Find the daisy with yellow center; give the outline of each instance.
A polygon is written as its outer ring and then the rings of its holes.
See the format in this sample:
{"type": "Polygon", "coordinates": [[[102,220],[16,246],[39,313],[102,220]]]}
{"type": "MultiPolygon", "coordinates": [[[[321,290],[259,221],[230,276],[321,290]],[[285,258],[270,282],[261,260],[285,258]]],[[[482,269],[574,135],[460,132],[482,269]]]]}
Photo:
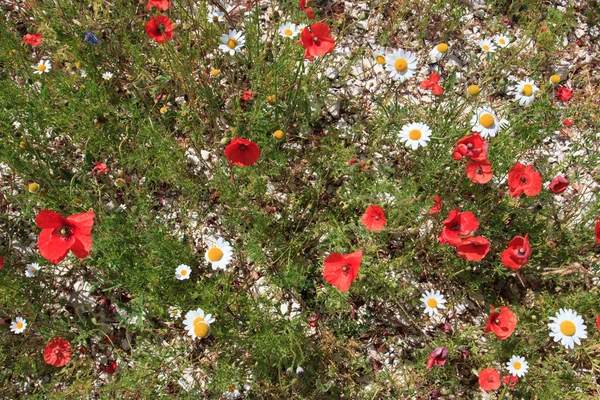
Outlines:
{"type": "Polygon", "coordinates": [[[20,317],[16,317],[14,321],[12,323],[11,321],[10,329],[13,333],[17,334],[21,334],[25,329],[27,326],[26,320],[20,317]]]}
{"type": "Polygon", "coordinates": [[[372,56],[374,61],[374,72],[376,73],[380,73],[384,72],[386,63],[386,60],[385,49],[380,49],[372,52],[372,56]]]}
{"type": "Polygon", "coordinates": [[[587,339],[587,328],[582,317],[578,315],[575,311],[568,309],[561,309],[554,317],[550,317],[551,322],[548,326],[551,331],[550,335],[556,343],[560,341],[564,347],[574,349],[574,344],[581,345],[581,339],[587,339]]]}
{"type": "Polygon", "coordinates": [[[48,73],[52,68],[51,64],[50,64],[49,60],[40,60],[38,64],[34,66],[31,66],[32,69],[34,69],[34,74],[39,74],[48,73]]]}
{"type": "Polygon", "coordinates": [[[414,54],[400,49],[394,51],[390,54],[386,56],[386,61],[385,70],[389,72],[390,76],[393,80],[403,82],[411,78],[416,72],[417,64],[417,60],[414,54]]]}
{"type": "Polygon", "coordinates": [[[176,306],[170,306],[169,309],[169,316],[174,319],[178,319],[181,318],[181,310],[176,306]]]}
{"type": "Polygon", "coordinates": [[[31,263],[26,266],[25,276],[29,278],[35,277],[38,273],[41,268],[41,267],[39,264],[35,263],[31,263]]]}
{"type": "Polygon", "coordinates": [[[180,264],[176,269],[175,273],[178,280],[185,280],[190,278],[191,271],[190,267],[184,264],[180,264]]]}
{"type": "Polygon", "coordinates": [[[184,320],[185,328],[190,336],[194,339],[198,338],[202,339],[208,336],[210,332],[210,324],[214,323],[215,319],[213,318],[211,314],[205,314],[202,309],[198,308],[198,309],[187,312],[184,320]]]}
{"type": "Polygon", "coordinates": [[[431,63],[435,63],[443,59],[447,54],[449,50],[449,46],[445,43],[441,43],[437,45],[429,52],[429,60],[431,63]]]}
{"type": "Polygon", "coordinates": [[[496,51],[496,47],[494,43],[492,41],[485,39],[487,40],[481,40],[477,42],[478,47],[479,46],[483,53],[493,53],[496,51]]]}
{"type": "Polygon", "coordinates": [[[102,75],[102,79],[107,80],[107,81],[112,79],[113,75],[111,72],[104,72],[102,75]]]}
{"type": "Polygon", "coordinates": [[[234,29],[230,29],[228,34],[223,34],[220,38],[222,44],[217,48],[232,56],[241,51],[245,44],[245,38],[243,35],[243,31],[238,31],[234,29]]]}
{"type": "Polygon", "coordinates": [[[425,307],[425,312],[431,316],[438,313],[438,309],[446,309],[445,305],[446,301],[443,295],[441,295],[440,291],[436,291],[430,290],[432,291],[426,291],[423,295],[421,299],[425,307]]]}
{"type": "Polygon", "coordinates": [[[494,41],[496,45],[502,48],[506,48],[510,43],[511,42],[509,38],[503,35],[498,35],[494,37],[494,41]]]}
{"type": "Polygon", "coordinates": [[[216,240],[210,239],[206,241],[207,250],[205,254],[205,258],[208,263],[211,264],[213,270],[220,269],[225,269],[231,260],[233,253],[231,245],[226,241],[221,238],[217,238],[216,240]]]}
{"type": "Polygon", "coordinates": [[[472,130],[480,133],[483,138],[491,137],[495,137],[500,127],[500,123],[498,119],[492,110],[488,107],[481,107],[483,108],[478,108],[475,114],[471,120],[472,130]]]}
{"type": "Polygon", "coordinates": [[[427,146],[429,140],[431,135],[431,129],[426,125],[422,123],[410,123],[402,127],[399,134],[399,138],[401,142],[405,143],[406,147],[410,147],[415,151],[419,146],[423,147],[427,146]]]}
{"type": "Polygon", "coordinates": [[[523,357],[515,356],[513,355],[506,365],[508,369],[510,374],[521,378],[527,373],[528,369],[528,363],[523,357]]]}
{"type": "Polygon", "coordinates": [[[224,22],[225,20],[224,16],[224,12],[220,11],[218,8],[214,7],[209,7],[207,18],[208,23],[224,22]]]}
{"type": "Polygon", "coordinates": [[[35,182],[28,184],[28,191],[33,194],[33,193],[37,193],[39,190],[39,184],[35,182]]]}
{"type": "Polygon", "coordinates": [[[535,98],[535,93],[540,89],[535,85],[534,81],[528,78],[526,78],[518,83],[515,89],[515,99],[518,100],[521,106],[525,106],[531,104],[535,98]]]}
{"type": "Polygon", "coordinates": [[[281,36],[289,38],[293,38],[299,34],[300,33],[296,25],[292,23],[285,23],[279,27],[279,32],[280,36],[281,36]]]}

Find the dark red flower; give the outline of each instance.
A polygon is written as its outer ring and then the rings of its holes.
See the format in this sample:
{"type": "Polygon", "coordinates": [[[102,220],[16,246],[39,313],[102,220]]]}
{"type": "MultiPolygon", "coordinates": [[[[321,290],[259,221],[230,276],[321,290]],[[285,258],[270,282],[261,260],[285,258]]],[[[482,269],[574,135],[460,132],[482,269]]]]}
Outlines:
{"type": "Polygon", "coordinates": [[[431,73],[428,79],[422,82],[421,81],[420,87],[423,89],[431,89],[433,94],[436,95],[440,95],[443,93],[443,89],[438,83],[440,79],[439,75],[435,73],[431,73]]]}
{"type": "Polygon", "coordinates": [[[147,36],[155,40],[157,43],[162,44],[166,41],[170,41],[172,38],[174,32],[172,28],[172,24],[170,20],[167,16],[162,15],[158,15],[151,18],[146,25],[145,28],[147,36]]]}
{"type": "Polygon", "coordinates": [[[116,370],[117,368],[117,364],[115,360],[110,360],[106,366],[105,365],[104,372],[105,372],[109,374],[113,374],[116,370]]]}
{"type": "Polygon", "coordinates": [[[517,317],[510,309],[504,306],[500,306],[498,310],[490,304],[491,312],[486,325],[483,331],[486,333],[493,332],[498,339],[505,340],[513,334],[517,324],[517,317]]]}
{"type": "Polygon", "coordinates": [[[362,251],[358,251],[353,253],[343,255],[337,252],[330,255],[325,259],[323,276],[327,282],[338,288],[342,292],[348,291],[352,283],[357,276],[360,266],[362,258],[362,251]]]}
{"type": "Polygon", "coordinates": [[[169,7],[171,3],[167,0],[149,0],[148,4],[147,4],[145,9],[150,10],[152,6],[153,6],[162,11],[166,11],[169,7]]]}
{"type": "Polygon", "coordinates": [[[23,41],[29,44],[33,47],[35,47],[42,43],[42,35],[38,33],[34,34],[26,34],[23,41]]]}
{"type": "Polygon", "coordinates": [[[300,0],[299,2],[299,6],[301,10],[305,11],[307,8],[307,0],[300,0]]]}
{"type": "Polygon", "coordinates": [[[315,14],[312,8],[307,8],[305,11],[306,14],[308,19],[310,20],[314,20],[315,18],[315,14]]]}
{"type": "Polygon", "coordinates": [[[563,126],[570,127],[572,127],[574,125],[573,121],[566,119],[562,121],[563,126]]]}
{"type": "Polygon", "coordinates": [[[430,214],[432,215],[437,213],[441,211],[442,206],[442,202],[439,196],[440,195],[436,195],[433,200],[434,201],[434,205],[430,208],[429,213],[430,214]]]}
{"type": "Polygon", "coordinates": [[[379,231],[383,229],[386,225],[386,219],[384,214],[384,210],[380,207],[375,205],[369,205],[362,217],[362,222],[365,227],[369,230],[375,231],[379,231]]]}
{"type": "Polygon", "coordinates": [[[518,162],[510,169],[508,177],[509,194],[513,197],[517,198],[524,193],[527,196],[535,196],[541,191],[542,181],[541,175],[536,171],[534,171],[531,165],[526,166],[518,162]]]}
{"type": "Polygon", "coordinates": [[[486,160],[487,154],[488,142],[481,137],[479,133],[474,132],[469,136],[467,136],[458,141],[453,153],[453,160],[459,160],[465,157],[469,158],[476,161],[481,161],[486,160]]]}
{"type": "Polygon", "coordinates": [[[57,367],[61,367],[67,364],[71,359],[71,344],[66,340],[60,337],[56,337],[58,338],[54,338],[47,343],[44,349],[44,354],[43,354],[45,362],[53,366],[57,367]]]}
{"type": "Polygon", "coordinates": [[[70,250],[79,258],[84,258],[88,256],[92,246],[92,238],[90,233],[94,223],[95,213],[91,211],[84,213],[72,215],[66,218],[53,211],[47,210],[43,210],[36,216],[36,223],[38,227],[42,229],[38,239],[38,247],[42,256],[51,262],[57,264],[64,259],[70,250]]]}
{"type": "Polygon", "coordinates": [[[464,212],[460,212],[458,208],[454,210],[451,210],[447,219],[443,221],[444,228],[439,236],[440,243],[445,244],[447,243],[454,246],[461,244],[463,236],[467,236],[478,228],[479,222],[471,211],[464,212]]]}
{"type": "Polygon", "coordinates": [[[490,181],[493,175],[491,163],[487,160],[478,161],[470,160],[466,164],[466,173],[469,179],[474,182],[480,184],[484,184],[490,181]]]}
{"type": "Polygon", "coordinates": [[[98,162],[94,162],[94,166],[92,169],[92,174],[95,175],[99,175],[103,173],[108,173],[110,170],[105,163],[98,162]]]}
{"type": "Polygon", "coordinates": [[[241,138],[234,138],[225,149],[225,154],[227,158],[233,165],[242,166],[250,166],[256,163],[261,153],[257,144],[248,140],[241,138]]]}
{"type": "Polygon", "coordinates": [[[510,382],[510,385],[509,385],[511,388],[515,386],[518,381],[518,377],[515,375],[509,375],[505,377],[504,376],[503,383],[505,384],[509,384],[510,382]]]}
{"type": "Polygon", "coordinates": [[[335,45],[335,41],[331,36],[331,28],[326,24],[318,22],[303,29],[301,35],[301,39],[296,43],[301,43],[305,49],[305,58],[311,58],[317,56],[322,56],[333,51],[335,45]]]}
{"type": "Polygon", "coordinates": [[[556,176],[549,184],[549,191],[554,194],[559,194],[565,191],[569,185],[569,181],[565,178],[561,176],[556,176]]]}
{"type": "Polygon", "coordinates": [[[3,258],[4,257],[0,256],[0,269],[4,268],[3,267],[3,258]]]}
{"type": "Polygon", "coordinates": [[[449,352],[447,347],[443,346],[435,348],[430,354],[426,366],[427,369],[431,369],[434,365],[437,366],[444,366],[449,352]]]}
{"type": "Polygon", "coordinates": [[[482,389],[486,391],[490,391],[497,390],[501,385],[499,372],[493,368],[487,368],[479,373],[479,383],[482,389]]]}
{"type": "Polygon", "coordinates": [[[556,93],[556,96],[558,100],[565,102],[569,100],[572,96],[572,90],[571,90],[566,87],[562,86],[560,87],[559,87],[556,93]]]}
{"type": "Polygon", "coordinates": [[[502,261],[505,266],[513,270],[517,270],[524,266],[528,261],[531,255],[531,249],[530,244],[528,240],[528,233],[525,237],[519,236],[514,237],[508,244],[509,248],[503,251],[502,256],[502,261]]]}
{"type": "Polygon", "coordinates": [[[597,216],[596,221],[595,234],[597,242],[600,243],[600,218],[598,217],[597,216]]]}
{"type": "Polygon", "coordinates": [[[471,261],[478,261],[484,258],[489,251],[490,247],[490,242],[486,239],[480,236],[474,237],[469,237],[465,239],[456,247],[457,255],[461,258],[471,261]]]}
{"type": "Polygon", "coordinates": [[[241,98],[244,101],[248,101],[254,98],[254,94],[250,91],[248,90],[244,90],[242,95],[241,98]]]}

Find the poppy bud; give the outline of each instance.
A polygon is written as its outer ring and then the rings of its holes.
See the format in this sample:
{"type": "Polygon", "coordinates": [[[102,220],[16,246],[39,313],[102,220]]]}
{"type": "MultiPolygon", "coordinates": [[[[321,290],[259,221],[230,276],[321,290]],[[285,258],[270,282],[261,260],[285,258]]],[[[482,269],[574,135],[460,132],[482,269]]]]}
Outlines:
{"type": "Polygon", "coordinates": [[[435,348],[430,354],[426,366],[427,369],[431,369],[434,365],[439,366],[444,366],[449,352],[447,347],[443,346],[435,348]]]}

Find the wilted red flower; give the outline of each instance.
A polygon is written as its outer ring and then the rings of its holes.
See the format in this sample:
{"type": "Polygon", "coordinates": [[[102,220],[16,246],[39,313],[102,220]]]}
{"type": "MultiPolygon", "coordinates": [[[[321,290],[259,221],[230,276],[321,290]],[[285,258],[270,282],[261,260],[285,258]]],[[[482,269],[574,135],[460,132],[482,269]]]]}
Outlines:
{"type": "Polygon", "coordinates": [[[479,373],[479,383],[482,389],[486,391],[490,391],[497,390],[501,385],[499,372],[493,368],[487,368],[479,373]]]}
{"type": "Polygon", "coordinates": [[[490,305],[491,312],[486,325],[483,331],[486,333],[493,332],[498,339],[504,340],[511,336],[516,328],[517,320],[516,315],[508,308],[501,305],[497,311],[494,306],[490,305]]]}
{"type": "Polygon", "coordinates": [[[384,210],[380,207],[375,205],[369,205],[362,217],[362,222],[365,227],[369,230],[375,231],[379,231],[383,229],[386,225],[386,219],[384,214],[384,210]]]}
{"type": "Polygon", "coordinates": [[[440,195],[436,195],[433,200],[434,201],[434,205],[430,208],[429,213],[430,214],[432,215],[438,213],[440,210],[441,212],[442,204],[441,200],[439,196],[440,195]]]}
{"type": "Polygon", "coordinates": [[[531,255],[531,249],[530,244],[528,240],[528,233],[525,237],[519,236],[514,237],[508,244],[509,248],[503,251],[502,256],[502,261],[505,266],[513,270],[517,270],[524,266],[528,261],[531,255]]]}
{"type": "Polygon", "coordinates": [[[439,75],[435,73],[431,73],[428,79],[422,82],[421,81],[420,87],[423,89],[431,89],[433,94],[436,95],[440,95],[443,93],[443,89],[438,83],[440,79],[439,75]]]}
{"type": "Polygon", "coordinates": [[[225,149],[225,154],[227,158],[233,165],[242,166],[250,166],[256,163],[261,153],[257,144],[248,140],[241,138],[234,138],[225,149]]]}
{"type": "Polygon", "coordinates": [[[301,38],[297,43],[302,44],[305,49],[305,58],[311,58],[317,56],[322,56],[333,51],[335,45],[335,41],[331,36],[331,29],[327,24],[319,22],[302,29],[301,38]]]}
{"type": "Polygon", "coordinates": [[[536,171],[534,171],[531,165],[526,166],[518,162],[510,169],[508,177],[509,194],[513,197],[517,198],[524,193],[528,196],[535,196],[541,191],[542,181],[540,174],[536,171]]]}
{"type": "Polygon", "coordinates": [[[97,175],[99,175],[103,173],[108,173],[110,170],[105,163],[98,162],[94,162],[94,166],[92,169],[92,174],[97,175]]]}
{"type": "Polygon", "coordinates": [[[469,158],[476,161],[481,161],[486,160],[487,154],[488,142],[482,138],[478,132],[474,132],[469,136],[467,136],[461,139],[457,144],[454,150],[453,155],[453,160],[459,160],[465,157],[469,158]]]}
{"type": "Polygon", "coordinates": [[[241,98],[244,101],[248,101],[254,98],[254,94],[250,91],[248,90],[244,90],[242,95],[241,98]]]}
{"type": "Polygon", "coordinates": [[[337,252],[330,255],[324,261],[325,268],[324,269],[323,276],[327,282],[338,288],[339,290],[344,292],[349,290],[351,284],[357,276],[360,266],[362,258],[362,251],[358,251],[353,253],[343,255],[337,252]]]}
{"type": "Polygon", "coordinates": [[[445,244],[447,243],[454,246],[461,244],[463,236],[467,236],[478,228],[479,222],[471,211],[464,212],[460,212],[458,208],[454,210],[451,210],[447,219],[443,221],[444,228],[439,236],[440,243],[445,244]]]}
{"type": "Polygon", "coordinates": [[[556,93],[556,95],[557,99],[564,102],[564,101],[568,101],[572,96],[572,90],[571,90],[566,87],[563,86],[559,87],[556,93]]]}
{"type": "Polygon", "coordinates": [[[595,234],[597,242],[600,243],[600,218],[597,217],[596,220],[595,234]]]}
{"type": "Polygon", "coordinates": [[[515,375],[509,375],[505,377],[504,376],[503,383],[505,384],[509,384],[510,382],[510,386],[511,388],[515,386],[518,381],[518,377],[515,375]]]}
{"type": "Polygon", "coordinates": [[[556,176],[549,184],[549,191],[554,194],[559,194],[565,191],[569,185],[569,181],[565,178],[561,176],[556,176]]]}
{"type": "Polygon", "coordinates": [[[171,3],[167,0],[149,0],[148,4],[147,4],[145,9],[150,10],[152,6],[153,6],[162,11],[166,11],[169,7],[171,3]]]}
{"type": "Polygon", "coordinates": [[[469,160],[466,164],[466,173],[469,179],[474,182],[480,184],[484,184],[490,181],[493,175],[491,163],[487,160],[477,161],[473,160],[469,160]]]}
{"type": "Polygon", "coordinates": [[[573,121],[566,119],[562,121],[563,126],[570,127],[572,127],[574,125],[573,121]]]}
{"type": "Polygon", "coordinates": [[[33,47],[35,47],[42,43],[42,35],[38,33],[34,34],[26,34],[23,41],[29,44],[33,47]]]}
{"type": "Polygon", "coordinates": [[[431,369],[434,365],[437,366],[444,366],[449,352],[447,346],[436,347],[430,354],[426,366],[427,369],[431,369]]]}
{"type": "Polygon", "coordinates": [[[110,360],[107,364],[104,369],[104,373],[105,372],[109,374],[113,374],[116,371],[117,365],[116,361],[114,360],[110,360]]]}
{"type": "Polygon", "coordinates": [[[45,362],[53,366],[57,367],[61,367],[67,364],[71,359],[71,345],[68,341],[60,337],[56,337],[58,338],[54,338],[47,343],[44,349],[44,354],[43,354],[45,362]]]}
{"type": "Polygon", "coordinates": [[[162,15],[158,15],[151,18],[146,25],[145,28],[147,36],[155,40],[157,43],[162,44],[166,41],[170,41],[172,38],[174,32],[172,28],[172,24],[170,20],[167,16],[162,15]]]}
{"type": "Polygon", "coordinates": [[[84,213],[72,215],[66,218],[53,211],[47,210],[43,210],[36,216],[36,224],[42,230],[38,239],[38,247],[42,256],[51,262],[57,264],[64,259],[70,250],[79,258],[84,258],[88,256],[92,246],[92,238],[90,233],[94,223],[95,213],[91,211],[84,213]]]}
{"type": "Polygon", "coordinates": [[[478,261],[484,258],[489,251],[490,247],[490,243],[486,238],[479,236],[474,237],[469,237],[465,239],[456,247],[457,255],[461,258],[471,261],[478,261]]]}

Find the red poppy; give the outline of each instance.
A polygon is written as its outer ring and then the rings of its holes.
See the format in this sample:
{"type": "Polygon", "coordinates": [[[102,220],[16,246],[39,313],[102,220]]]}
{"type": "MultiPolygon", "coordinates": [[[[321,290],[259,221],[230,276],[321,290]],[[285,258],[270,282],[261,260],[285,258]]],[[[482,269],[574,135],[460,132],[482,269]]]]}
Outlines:
{"type": "Polygon", "coordinates": [[[597,242],[600,243],[600,218],[598,217],[597,216],[596,221],[595,234],[597,242]]]}
{"type": "Polygon", "coordinates": [[[528,233],[525,237],[517,236],[511,240],[508,244],[509,248],[503,251],[502,256],[502,261],[505,266],[513,270],[517,270],[524,266],[528,261],[531,255],[531,249],[530,244],[528,240],[528,233]]]}
{"type": "Polygon", "coordinates": [[[449,352],[447,347],[443,346],[435,348],[430,354],[426,366],[427,369],[431,369],[434,365],[437,366],[444,366],[449,352]]]}
{"type": "Polygon", "coordinates": [[[437,213],[441,211],[442,205],[441,199],[440,199],[439,195],[436,195],[433,200],[434,201],[434,205],[430,208],[429,213],[430,214],[432,215],[437,213]]]}
{"type": "Polygon", "coordinates": [[[257,144],[248,140],[241,138],[234,138],[225,149],[225,154],[227,158],[233,165],[242,166],[250,166],[256,163],[261,153],[257,144]]]}
{"type": "Polygon", "coordinates": [[[497,390],[501,385],[499,372],[493,368],[487,368],[479,373],[479,383],[482,389],[486,391],[490,391],[497,390]]]}
{"type": "Polygon", "coordinates": [[[474,237],[469,237],[465,239],[456,247],[457,255],[461,258],[471,261],[478,261],[484,258],[490,249],[490,243],[486,238],[479,236],[474,237]]]}
{"type": "Polygon", "coordinates": [[[432,89],[432,93],[435,95],[440,95],[443,93],[443,89],[438,83],[440,79],[439,75],[435,73],[431,73],[428,79],[422,82],[421,81],[420,87],[423,89],[432,89]]]}
{"type": "Polygon", "coordinates": [[[549,191],[554,194],[559,194],[565,191],[569,185],[569,181],[565,178],[561,176],[556,176],[549,184],[549,191]]]}
{"type": "Polygon", "coordinates": [[[572,96],[572,90],[571,90],[566,87],[562,86],[560,87],[559,87],[556,93],[556,95],[557,99],[564,102],[569,100],[572,96]]]}
{"type": "Polygon", "coordinates": [[[342,292],[348,291],[352,282],[356,279],[359,270],[362,257],[362,251],[358,251],[353,253],[343,255],[337,252],[330,255],[324,261],[325,268],[324,269],[323,276],[327,282],[338,288],[342,292]]]}
{"type": "Polygon", "coordinates": [[[299,6],[301,10],[305,11],[307,8],[307,0],[300,0],[299,2],[299,6]]]}
{"type": "Polygon", "coordinates": [[[380,207],[375,205],[369,205],[362,217],[362,222],[365,227],[369,230],[375,231],[379,231],[383,229],[386,225],[386,219],[384,214],[384,210],[380,207]]]}
{"type": "Polygon", "coordinates": [[[527,196],[535,196],[541,191],[542,181],[541,175],[536,171],[534,171],[531,165],[526,166],[517,162],[511,169],[508,176],[509,194],[513,197],[517,198],[524,193],[527,196]]]}
{"type": "Polygon", "coordinates": [[[308,19],[311,20],[315,19],[315,14],[312,8],[307,8],[305,11],[306,14],[308,19]]]}
{"type": "Polygon", "coordinates": [[[447,219],[443,221],[444,228],[439,236],[440,243],[445,244],[447,243],[454,246],[461,244],[463,236],[467,236],[478,228],[479,222],[471,211],[464,212],[460,212],[458,208],[454,210],[451,210],[447,219]]]}
{"type": "Polygon", "coordinates": [[[145,27],[146,32],[147,36],[155,40],[157,43],[162,44],[166,41],[170,41],[172,38],[174,32],[172,28],[172,24],[170,20],[167,16],[161,15],[153,17],[148,22],[145,27]]]}
{"type": "Polygon", "coordinates": [[[149,0],[148,4],[147,4],[145,9],[150,10],[152,6],[153,6],[162,11],[166,11],[169,7],[171,3],[167,0],[149,0]]]}
{"type": "Polygon", "coordinates": [[[92,174],[95,175],[99,175],[103,173],[108,173],[110,170],[105,163],[98,162],[94,162],[94,166],[92,169],[92,174]]]}
{"type": "Polygon", "coordinates": [[[242,95],[241,98],[244,101],[248,101],[254,98],[254,94],[250,91],[248,90],[244,90],[242,95]]]}
{"type": "Polygon", "coordinates": [[[322,56],[333,51],[335,45],[335,41],[331,36],[331,28],[326,24],[318,22],[303,29],[301,35],[301,39],[296,43],[301,43],[305,49],[305,58],[311,58],[317,56],[322,56]]]}
{"type": "Polygon", "coordinates": [[[504,376],[503,383],[505,384],[509,384],[510,382],[510,385],[509,385],[511,388],[515,386],[518,381],[518,377],[515,375],[509,375],[505,377],[504,376]]]}
{"type": "Polygon", "coordinates": [[[491,163],[487,160],[478,161],[470,160],[466,164],[466,173],[469,179],[474,182],[480,184],[484,184],[490,181],[493,175],[491,163]]]}
{"type": "Polygon", "coordinates": [[[116,370],[117,368],[117,364],[115,360],[110,360],[107,364],[104,369],[104,373],[105,372],[109,374],[113,374],[116,370]]]}
{"type": "Polygon", "coordinates": [[[42,35],[38,33],[34,34],[26,34],[23,41],[29,44],[33,47],[35,47],[39,45],[42,41],[42,35]]]}
{"type": "Polygon", "coordinates": [[[491,309],[491,313],[489,317],[486,325],[483,331],[486,333],[493,332],[498,339],[504,340],[511,336],[516,328],[517,318],[515,314],[508,308],[501,305],[497,311],[494,306],[490,305],[491,309]]]}
{"type": "Polygon", "coordinates": [[[36,223],[38,227],[42,229],[38,239],[38,247],[42,256],[51,262],[57,264],[64,259],[70,250],[79,258],[84,258],[88,256],[92,246],[92,238],[90,233],[94,223],[95,213],[91,211],[84,213],[72,215],[66,218],[53,211],[47,210],[43,210],[36,216],[36,223]]]}
{"type": "Polygon", "coordinates": [[[598,330],[600,330],[600,316],[597,316],[596,318],[596,322],[598,330]]]}
{"type": "Polygon", "coordinates": [[[3,258],[4,257],[0,256],[0,269],[4,268],[3,267],[3,258]]]}
{"type": "Polygon", "coordinates": [[[67,364],[71,359],[71,344],[66,340],[60,337],[56,337],[58,338],[54,338],[47,343],[44,349],[44,354],[43,354],[45,362],[53,366],[57,367],[61,367],[67,364]]]}
{"type": "Polygon", "coordinates": [[[469,136],[467,136],[458,141],[453,153],[453,160],[459,160],[465,157],[469,158],[476,161],[481,161],[486,160],[487,154],[488,142],[481,137],[479,133],[474,132],[469,136]]]}
{"type": "Polygon", "coordinates": [[[567,119],[562,121],[563,126],[570,127],[572,127],[574,125],[573,121],[567,119]]]}

